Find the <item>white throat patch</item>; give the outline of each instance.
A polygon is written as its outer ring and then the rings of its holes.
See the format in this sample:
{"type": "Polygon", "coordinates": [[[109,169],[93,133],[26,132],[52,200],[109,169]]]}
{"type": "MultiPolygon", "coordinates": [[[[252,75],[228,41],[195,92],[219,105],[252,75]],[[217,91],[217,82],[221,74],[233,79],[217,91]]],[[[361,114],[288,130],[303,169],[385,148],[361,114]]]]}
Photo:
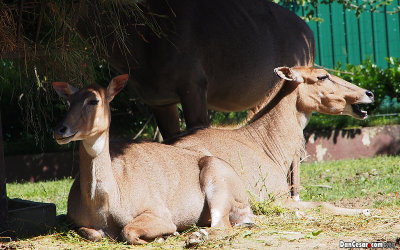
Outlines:
{"type": "Polygon", "coordinates": [[[100,136],[85,140],[83,142],[84,147],[89,155],[93,157],[95,157],[101,153],[104,148],[106,140],[106,133],[104,133],[100,135],[100,136]]]}
{"type": "Polygon", "coordinates": [[[311,115],[311,113],[300,113],[300,117],[299,118],[300,124],[303,130],[306,127],[310,119],[311,115]]]}

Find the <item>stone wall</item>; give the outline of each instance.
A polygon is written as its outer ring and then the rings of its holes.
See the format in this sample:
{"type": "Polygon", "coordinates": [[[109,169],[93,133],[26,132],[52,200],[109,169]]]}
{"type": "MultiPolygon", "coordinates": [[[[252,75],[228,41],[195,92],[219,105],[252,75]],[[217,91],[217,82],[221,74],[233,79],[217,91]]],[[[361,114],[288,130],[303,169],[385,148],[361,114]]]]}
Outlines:
{"type": "Polygon", "coordinates": [[[354,129],[341,130],[325,131],[321,131],[305,134],[306,140],[306,149],[308,156],[305,160],[306,162],[325,161],[366,157],[371,157],[377,155],[396,155],[400,153],[400,125],[392,125],[388,126],[373,127],[354,129]]]}

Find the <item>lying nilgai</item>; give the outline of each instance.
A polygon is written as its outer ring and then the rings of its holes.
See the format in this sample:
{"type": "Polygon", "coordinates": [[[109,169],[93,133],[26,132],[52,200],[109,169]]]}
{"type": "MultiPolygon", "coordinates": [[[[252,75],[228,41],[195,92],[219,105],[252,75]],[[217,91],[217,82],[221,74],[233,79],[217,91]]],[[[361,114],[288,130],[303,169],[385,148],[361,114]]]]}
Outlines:
{"type": "Polygon", "coordinates": [[[128,75],[122,75],[113,79],[106,90],[96,85],[77,90],[65,82],[56,82],[52,85],[59,95],[67,99],[70,108],[65,118],[54,130],[54,137],[60,145],[80,139],[80,171],[71,188],[68,200],[68,215],[78,227],[78,233],[86,239],[97,241],[106,236],[123,239],[133,244],[140,244],[161,235],[171,234],[178,230],[183,230],[195,224],[202,226],[209,225],[211,219],[211,226],[228,227],[232,224],[252,223],[252,216],[245,188],[239,177],[226,162],[197,152],[158,143],[138,143],[125,145],[120,155],[111,159],[109,150],[110,102],[113,98],[124,86],[128,79],[128,75]]]}
{"type": "MultiPolygon", "coordinates": [[[[83,36],[92,38],[93,43],[103,42],[109,63],[121,72],[133,72],[133,86],[144,102],[151,106],[164,140],[180,132],[177,103],[181,103],[187,128],[208,126],[207,108],[223,111],[240,111],[257,105],[276,84],[278,79],[271,73],[277,66],[314,65],[315,45],[313,33],[307,24],[293,12],[271,1],[261,0],[244,1],[240,0],[146,0],[139,3],[143,14],[162,28],[163,36],[158,36],[150,29],[137,24],[137,16],[126,15],[124,11],[119,11],[118,29],[116,29],[114,19],[110,19],[106,11],[100,18],[95,14],[93,5],[101,10],[102,6],[96,6],[96,2],[105,1],[78,1],[84,4],[79,15],[78,29],[83,36]],[[120,28],[122,34],[117,33],[120,28]]],[[[123,3],[114,7],[118,9],[123,8],[123,3]]],[[[111,4],[107,1],[103,4],[111,4]]]]}
{"type": "MultiPolygon", "coordinates": [[[[177,139],[172,145],[199,151],[210,156],[214,156],[224,160],[232,165],[236,172],[240,174],[247,185],[248,190],[252,192],[256,198],[263,199],[267,193],[272,193],[278,196],[286,197],[291,188],[287,181],[288,175],[296,175],[291,177],[299,179],[298,158],[303,153],[305,143],[303,131],[313,111],[335,115],[349,115],[361,119],[367,118],[367,112],[360,110],[357,104],[373,102],[374,98],[373,93],[350,83],[330,74],[325,70],[302,66],[304,67],[284,67],[276,68],[275,73],[283,80],[272,91],[278,92],[273,100],[259,111],[247,126],[235,130],[210,128],[197,131],[177,139]],[[296,173],[290,173],[292,164],[292,170],[296,173]]],[[[287,205],[300,207],[313,204],[311,203],[294,202],[291,199],[287,199],[287,205]]],[[[344,213],[352,211],[338,208],[332,212],[344,213]]],[[[299,180],[292,181],[298,186],[299,180]]],[[[327,204],[327,208],[334,208],[327,204]]]]}

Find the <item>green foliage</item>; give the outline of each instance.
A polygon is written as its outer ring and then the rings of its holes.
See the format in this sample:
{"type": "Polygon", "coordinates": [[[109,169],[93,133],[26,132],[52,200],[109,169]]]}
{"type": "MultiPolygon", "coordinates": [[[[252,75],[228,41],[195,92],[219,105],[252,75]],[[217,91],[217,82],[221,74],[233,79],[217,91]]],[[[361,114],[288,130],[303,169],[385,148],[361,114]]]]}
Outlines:
{"type": "Polygon", "coordinates": [[[400,110],[400,103],[398,102],[396,97],[390,98],[392,97],[386,96],[385,96],[378,108],[378,111],[381,113],[390,113],[399,112],[400,110]]]}
{"type": "Polygon", "coordinates": [[[237,112],[221,112],[210,110],[209,112],[211,124],[213,125],[222,126],[243,124],[241,123],[247,118],[248,114],[248,110],[237,112]]]}
{"type": "MultiPolygon", "coordinates": [[[[334,3],[342,4],[344,8],[348,10],[354,10],[357,17],[359,17],[361,13],[366,12],[382,12],[382,8],[386,6],[390,6],[393,2],[393,0],[364,0],[360,1],[348,0],[272,0],[273,2],[278,3],[290,9],[295,9],[299,6],[305,6],[305,12],[302,18],[307,21],[313,21],[320,22],[324,20],[317,16],[317,12],[318,6],[322,4],[327,5],[334,3]]],[[[388,14],[394,14],[400,12],[400,7],[396,5],[393,9],[387,11],[388,14]]]]}
{"type": "Polygon", "coordinates": [[[385,69],[377,67],[377,65],[373,63],[371,59],[369,58],[364,61],[359,65],[352,65],[348,64],[343,68],[339,63],[337,69],[340,71],[344,71],[347,73],[337,73],[336,75],[346,80],[359,85],[361,87],[369,90],[373,92],[375,96],[375,102],[367,108],[368,110],[372,110],[380,106],[383,101],[385,100],[385,96],[398,99],[400,98],[400,59],[396,59],[392,57],[386,59],[388,63],[388,67],[385,69]]]}
{"type": "MultiPolygon", "coordinates": [[[[14,11],[21,1],[12,0],[1,4],[0,26],[0,98],[6,154],[13,154],[47,152],[71,148],[71,144],[62,146],[57,145],[52,138],[52,129],[62,118],[66,110],[66,106],[55,93],[51,86],[52,81],[65,81],[78,87],[96,82],[105,85],[116,75],[104,60],[102,56],[104,45],[103,38],[84,41],[73,27],[74,21],[77,17],[77,2],[53,0],[33,1],[29,0],[22,2],[30,8],[22,8],[22,12],[14,11]],[[21,31],[19,39],[5,34],[16,34],[19,26],[21,31]]],[[[90,6],[91,11],[97,19],[105,20],[115,28],[116,40],[124,47],[125,31],[121,29],[119,19],[122,14],[129,14],[137,23],[145,24],[158,35],[161,31],[157,24],[145,18],[136,1],[120,0],[112,1],[86,1],[90,6]]],[[[138,131],[142,122],[148,118],[149,113],[143,104],[133,105],[135,96],[122,93],[123,99],[117,98],[113,103],[116,116],[112,129],[123,135],[131,135],[138,131]],[[133,124],[133,129],[123,129],[133,124]],[[122,129],[113,129],[117,126],[122,129]]]]}
{"type": "Polygon", "coordinates": [[[325,129],[337,129],[372,126],[400,124],[400,116],[396,113],[400,113],[400,102],[398,101],[400,97],[400,59],[391,58],[386,58],[389,66],[385,69],[377,67],[370,59],[365,60],[361,65],[351,65],[349,64],[344,67],[339,63],[334,74],[363,88],[367,89],[373,92],[375,97],[375,103],[362,106],[362,109],[368,111],[369,117],[365,120],[360,120],[347,116],[334,116],[319,114],[313,114],[306,130],[325,129]]]}
{"type": "Polygon", "coordinates": [[[251,208],[254,214],[257,215],[275,216],[279,216],[284,213],[287,212],[287,209],[280,206],[274,203],[267,201],[252,201],[251,206],[251,208]]]}

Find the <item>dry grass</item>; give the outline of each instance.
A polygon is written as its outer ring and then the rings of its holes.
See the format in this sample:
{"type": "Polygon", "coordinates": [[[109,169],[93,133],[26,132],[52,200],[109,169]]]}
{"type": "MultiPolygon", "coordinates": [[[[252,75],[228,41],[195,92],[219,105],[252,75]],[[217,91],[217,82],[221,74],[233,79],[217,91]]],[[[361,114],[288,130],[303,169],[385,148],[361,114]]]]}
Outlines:
{"type": "MultiPolygon", "coordinates": [[[[250,249],[262,249],[266,247],[289,249],[298,247],[310,249],[315,248],[334,249],[338,248],[340,240],[349,241],[353,240],[370,242],[383,241],[397,241],[400,234],[400,215],[398,211],[400,207],[395,206],[374,210],[369,217],[364,215],[352,216],[338,216],[323,214],[316,210],[309,210],[303,214],[287,211],[280,214],[267,216],[263,215],[257,216],[255,226],[251,228],[235,228],[231,230],[222,232],[216,231],[211,232],[208,240],[197,246],[199,248],[250,249]]],[[[80,248],[84,249],[103,248],[122,249],[143,247],[144,246],[131,246],[124,243],[110,241],[106,239],[97,243],[85,241],[72,231],[67,230],[61,231],[52,234],[5,244],[1,247],[32,249],[75,249],[80,248]]],[[[158,239],[144,247],[149,248],[181,248],[185,246],[185,242],[190,232],[176,236],[172,236],[165,239],[158,239]]]]}

